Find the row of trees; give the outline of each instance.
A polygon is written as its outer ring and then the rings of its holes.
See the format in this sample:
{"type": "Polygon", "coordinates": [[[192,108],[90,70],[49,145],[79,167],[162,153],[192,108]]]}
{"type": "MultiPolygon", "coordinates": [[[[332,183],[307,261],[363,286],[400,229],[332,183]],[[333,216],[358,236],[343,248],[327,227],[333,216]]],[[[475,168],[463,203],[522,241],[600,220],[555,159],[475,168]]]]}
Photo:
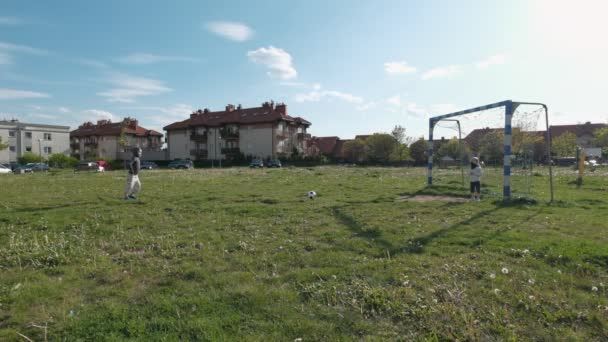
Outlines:
{"type": "Polygon", "coordinates": [[[376,133],[364,139],[356,139],[346,142],[343,147],[343,157],[346,161],[356,163],[375,163],[384,164],[392,162],[399,162],[411,160],[409,150],[409,146],[412,142],[412,138],[406,135],[406,129],[398,125],[392,130],[391,134],[383,133],[376,133]]]}

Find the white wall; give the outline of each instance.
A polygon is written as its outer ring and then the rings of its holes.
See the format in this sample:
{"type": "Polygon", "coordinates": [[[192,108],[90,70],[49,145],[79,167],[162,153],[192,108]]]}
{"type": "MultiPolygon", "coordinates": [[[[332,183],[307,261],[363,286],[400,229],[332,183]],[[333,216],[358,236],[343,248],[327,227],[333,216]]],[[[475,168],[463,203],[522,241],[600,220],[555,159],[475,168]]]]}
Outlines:
{"type": "Polygon", "coordinates": [[[272,156],[273,130],[271,127],[265,128],[256,128],[255,126],[245,125],[240,127],[239,132],[240,133],[239,144],[240,151],[246,156],[250,155],[255,157],[264,158],[272,156]]]}
{"type": "Polygon", "coordinates": [[[184,129],[182,130],[172,130],[167,132],[169,155],[169,160],[190,158],[190,150],[195,148],[194,143],[190,141],[190,133],[189,129],[184,129]]]}

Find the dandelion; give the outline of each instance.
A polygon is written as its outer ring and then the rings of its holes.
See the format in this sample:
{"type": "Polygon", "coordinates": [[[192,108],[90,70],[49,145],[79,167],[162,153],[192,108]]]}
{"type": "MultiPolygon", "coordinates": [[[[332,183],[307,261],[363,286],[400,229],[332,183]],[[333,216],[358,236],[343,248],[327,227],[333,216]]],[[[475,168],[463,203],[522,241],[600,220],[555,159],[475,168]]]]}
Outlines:
{"type": "Polygon", "coordinates": [[[531,295],[529,297],[530,300],[535,300],[535,296],[531,295]]]}
{"type": "Polygon", "coordinates": [[[535,280],[531,278],[529,279],[528,280],[529,285],[530,284],[534,284],[535,282],[535,280]]]}
{"type": "Polygon", "coordinates": [[[557,271],[560,275],[562,272],[562,271],[558,269],[557,271]]]}
{"type": "Polygon", "coordinates": [[[493,273],[490,273],[490,277],[491,279],[495,279],[496,276],[495,273],[491,272],[493,273]]]}
{"type": "Polygon", "coordinates": [[[509,272],[509,270],[505,267],[502,268],[502,273],[504,274],[508,274],[509,272]]]}
{"type": "Polygon", "coordinates": [[[597,290],[599,289],[595,286],[592,286],[591,290],[595,292],[599,291],[597,290]]]}
{"type": "Polygon", "coordinates": [[[501,291],[499,290],[501,289],[496,288],[495,287],[494,292],[497,296],[501,291]]]}
{"type": "Polygon", "coordinates": [[[523,251],[524,255],[525,254],[529,253],[529,251],[530,250],[526,249],[524,250],[523,251]]]}

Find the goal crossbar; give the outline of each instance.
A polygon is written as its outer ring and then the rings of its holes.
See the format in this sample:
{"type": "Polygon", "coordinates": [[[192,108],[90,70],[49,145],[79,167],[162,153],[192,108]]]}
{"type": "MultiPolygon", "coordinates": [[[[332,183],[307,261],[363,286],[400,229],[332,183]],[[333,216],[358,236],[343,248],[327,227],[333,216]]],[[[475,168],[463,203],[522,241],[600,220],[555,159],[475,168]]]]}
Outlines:
{"type": "Polygon", "coordinates": [[[547,152],[547,159],[549,162],[550,188],[551,203],[554,199],[553,182],[553,178],[551,156],[551,140],[548,116],[548,109],[546,105],[542,103],[528,102],[515,102],[511,100],[504,101],[468,109],[443,115],[436,116],[429,119],[428,161],[428,186],[431,186],[433,182],[433,136],[435,125],[440,121],[468,114],[487,110],[500,107],[505,107],[504,144],[503,179],[503,199],[507,200],[511,198],[511,155],[512,133],[512,118],[515,111],[519,105],[535,105],[542,106],[545,111],[546,132],[547,152]]]}

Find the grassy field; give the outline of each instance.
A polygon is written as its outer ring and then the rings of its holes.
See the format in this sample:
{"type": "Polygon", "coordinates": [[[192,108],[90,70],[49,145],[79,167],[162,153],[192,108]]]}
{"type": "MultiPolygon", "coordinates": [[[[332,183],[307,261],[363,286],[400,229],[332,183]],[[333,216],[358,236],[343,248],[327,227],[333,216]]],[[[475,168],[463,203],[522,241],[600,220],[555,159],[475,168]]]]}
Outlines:
{"type": "Polygon", "coordinates": [[[535,170],[530,194],[540,200],[503,203],[489,196],[479,203],[395,201],[400,196],[428,194],[468,195],[459,185],[459,172],[438,171],[437,186],[426,190],[423,168],[366,168],[322,167],[272,170],[227,169],[223,170],[153,171],[142,174],[143,192],[138,201],[121,201],[125,172],[75,174],[68,172],[0,177],[0,340],[73,341],[126,340],[228,340],[279,341],[344,340],[607,340],[608,328],[608,176],[604,170],[589,174],[581,188],[576,187],[572,170],[561,169],[556,172],[556,202],[549,205],[546,170],[535,170]],[[305,198],[309,189],[319,193],[315,201],[305,198]]]}

